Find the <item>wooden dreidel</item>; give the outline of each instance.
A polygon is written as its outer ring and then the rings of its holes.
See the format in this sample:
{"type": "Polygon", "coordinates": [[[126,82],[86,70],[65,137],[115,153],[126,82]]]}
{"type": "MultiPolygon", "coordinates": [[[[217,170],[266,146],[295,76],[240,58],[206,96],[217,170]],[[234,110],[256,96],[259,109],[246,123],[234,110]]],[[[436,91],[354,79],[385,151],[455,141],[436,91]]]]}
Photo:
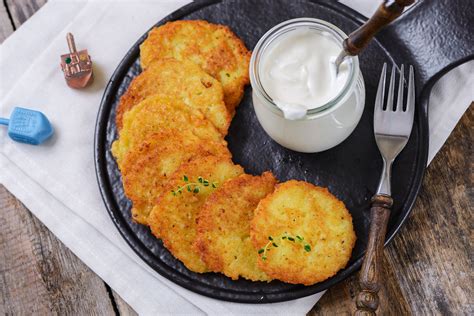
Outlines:
{"type": "Polygon", "coordinates": [[[34,145],[38,145],[42,143],[53,135],[54,129],[45,115],[38,111],[17,107],[15,107],[9,119],[4,118],[0,118],[0,124],[8,126],[8,134],[11,139],[18,142],[34,145]]]}
{"type": "Polygon", "coordinates": [[[72,34],[68,32],[67,36],[67,40],[70,52],[69,54],[65,54],[61,55],[61,67],[65,77],[65,79],[69,87],[77,89],[80,89],[85,87],[91,83],[93,79],[93,73],[92,62],[87,50],[87,49],[82,50],[78,52],[76,48],[74,38],[72,34]]]}

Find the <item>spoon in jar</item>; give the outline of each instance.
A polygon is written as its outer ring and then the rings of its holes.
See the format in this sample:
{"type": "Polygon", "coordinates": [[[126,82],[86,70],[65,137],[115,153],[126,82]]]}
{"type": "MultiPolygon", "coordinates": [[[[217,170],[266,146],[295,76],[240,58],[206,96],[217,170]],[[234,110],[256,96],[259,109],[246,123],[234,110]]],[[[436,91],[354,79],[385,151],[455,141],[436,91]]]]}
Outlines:
{"type": "Polygon", "coordinates": [[[343,42],[343,49],[335,60],[336,74],[338,74],[340,65],[347,56],[353,56],[357,55],[368,45],[375,35],[384,27],[400,16],[406,6],[413,4],[416,0],[385,0],[378,8],[371,18],[361,26],[350,34],[343,42]]]}

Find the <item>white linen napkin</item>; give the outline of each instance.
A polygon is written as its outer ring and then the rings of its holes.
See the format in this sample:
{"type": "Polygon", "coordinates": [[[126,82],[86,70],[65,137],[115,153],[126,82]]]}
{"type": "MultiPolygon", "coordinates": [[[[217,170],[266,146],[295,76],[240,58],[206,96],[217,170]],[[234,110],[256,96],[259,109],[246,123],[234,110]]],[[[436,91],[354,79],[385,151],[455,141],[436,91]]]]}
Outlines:
{"type": "MultiPolygon", "coordinates": [[[[149,268],[130,248],[121,237],[109,217],[102,202],[96,180],[93,159],[93,143],[96,114],[106,83],[129,48],[155,22],[190,1],[81,1],[51,0],[0,46],[0,116],[8,117],[14,105],[37,109],[48,116],[57,131],[51,140],[40,146],[29,146],[12,142],[7,136],[4,128],[0,128],[0,182],[19,199],[68,247],[140,314],[182,314],[238,315],[246,314],[297,315],[306,314],[323,293],[284,303],[254,305],[224,302],[198,295],[172,283],[149,268]],[[92,86],[82,91],[67,88],[59,66],[59,55],[67,51],[65,36],[68,31],[75,35],[78,49],[87,48],[95,63],[95,80],[92,86]]],[[[431,97],[430,120],[430,160],[438,151],[473,98],[472,89],[459,90],[459,79],[467,89],[474,86],[474,61],[451,72],[437,84],[431,97]]],[[[367,16],[375,7],[372,1],[345,1],[367,16]]]]}

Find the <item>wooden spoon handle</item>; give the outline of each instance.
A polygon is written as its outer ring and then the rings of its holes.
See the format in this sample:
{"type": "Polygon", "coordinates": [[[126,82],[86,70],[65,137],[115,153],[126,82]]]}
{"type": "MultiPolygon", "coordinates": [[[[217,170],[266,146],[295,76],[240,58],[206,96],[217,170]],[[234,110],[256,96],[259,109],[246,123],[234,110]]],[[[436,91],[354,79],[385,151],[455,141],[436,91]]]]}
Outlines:
{"type": "Polygon", "coordinates": [[[372,198],[371,215],[370,213],[371,220],[368,244],[362,267],[360,273],[359,280],[361,291],[356,298],[357,309],[355,313],[356,316],[363,316],[374,315],[379,305],[379,299],[377,294],[380,288],[380,275],[385,237],[390,211],[393,201],[391,197],[387,195],[376,195],[372,198]]]}
{"type": "Polygon", "coordinates": [[[384,27],[400,16],[406,6],[410,5],[416,1],[414,0],[384,0],[384,1],[370,19],[360,27],[350,34],[348,38],[344,40],[343,45],[344,50],[350,55],[357,55],[365,48],[375,35],[377,33],[384,27]]]}

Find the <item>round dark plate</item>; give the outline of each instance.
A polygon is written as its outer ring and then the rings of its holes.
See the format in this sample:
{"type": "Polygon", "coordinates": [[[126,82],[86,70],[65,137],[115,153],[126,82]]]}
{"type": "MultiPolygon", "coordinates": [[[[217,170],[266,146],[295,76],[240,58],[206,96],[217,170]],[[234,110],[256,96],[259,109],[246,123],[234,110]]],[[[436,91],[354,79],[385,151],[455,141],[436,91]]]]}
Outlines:
{"type": "MultiPolygon", "coordinates": [[[[140,73],[139,60],[139,45],[147,36],[143,35],[124,58],[113,75],[105,91],[98,115],[96,131],[95,148],[97,176],[104,201],[112,219],[122,235],[139,256],[157,272],[172,281],[192,291],[218,299],[238,302],[259,303],[277,302],[299,298],[325,290],[341,281],[359,268],[366,246],[369,223],[369,202],[377,186],[382,166],[382,162],[373,135],[373,109],[376,87],[383,62],[400,64],[401,60],[397,52],[388,50],[375,40],[359,58],[366,85],[366,106],[361,121],[351,136],[337,147],[321,153],[304,154],[285,149],[271,140],[259,125],[254,112],[251,99],[251,87],[247,88],[244,98],[233,120],[227,138],[234,162],[243,166],[247,173],[259,174],[267,170],[272,171],[281,182],[290,179],[304,180],[327,188],[346,204],[352,215],[357,237],[357,242],[348,266],[335,276],[323,282],[310,286],[293,285],[275,281],[268,283],[242,280],[234,281],[220,274],[197,274],[188,270],[164,248],[161,242],[152,236],[148,228],[134,223],[130,215],[131,204],[124,194],[119,171],[110,151],[112,142],[118,137],[115,122],[115,109],[119,99],[135,76],[140,73]]],[[[203,19],[216,23],[228,25],[252,49],[263,34],[273,26],[285,20],[300,17],[312,17],[329,21],[349,33],[363,23],[365,18],[341,4],[330,1],[274,0],[236,1],[202,1],[188,4],[155,25],[160,25],[170,20],[183,19],[203,19]]],[[[395,201],[388,228],[387,242],[393,238],[411,210],[419,189],[427,159],[428,140],[426,107],[418,107],[410,140],[394,165],[393,197],[395,201]]],[[[310,137],[326,137],[326,135],[313,135],[310,137]]]]}

